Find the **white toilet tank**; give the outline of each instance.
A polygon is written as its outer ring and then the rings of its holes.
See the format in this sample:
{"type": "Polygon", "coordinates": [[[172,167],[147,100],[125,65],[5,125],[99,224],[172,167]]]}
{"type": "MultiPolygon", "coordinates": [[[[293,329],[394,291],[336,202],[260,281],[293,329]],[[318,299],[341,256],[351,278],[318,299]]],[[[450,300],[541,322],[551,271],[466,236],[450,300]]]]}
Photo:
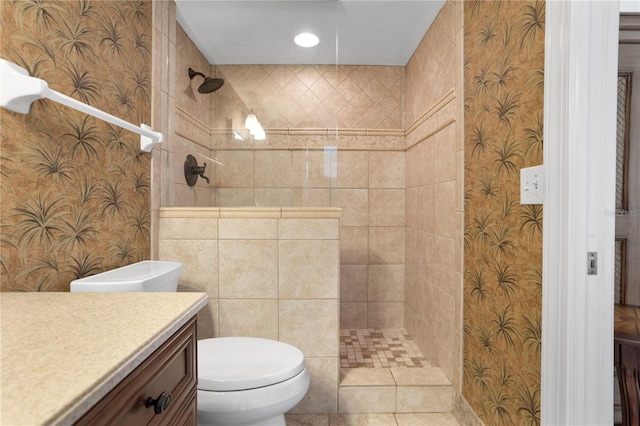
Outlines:
{"type": "Polygon", "coordinates": [[[176,292],[179,278],[183,270],[183,264],[176,262],[147,260],[72,281],[70,287],[70,292],[176,292]]]}

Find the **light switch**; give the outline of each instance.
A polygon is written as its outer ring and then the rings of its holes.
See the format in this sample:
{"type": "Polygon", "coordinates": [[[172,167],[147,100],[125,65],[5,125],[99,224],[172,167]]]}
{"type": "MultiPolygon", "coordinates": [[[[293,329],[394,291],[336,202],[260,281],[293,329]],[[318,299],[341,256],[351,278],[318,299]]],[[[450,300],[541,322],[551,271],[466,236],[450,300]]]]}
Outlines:
{"type": "Polygon", "coordinates": [[[522,168],[520,171],[520,204],[543,204],[544,196],[544,165],[537,166],[526,168],[522,168]]]}

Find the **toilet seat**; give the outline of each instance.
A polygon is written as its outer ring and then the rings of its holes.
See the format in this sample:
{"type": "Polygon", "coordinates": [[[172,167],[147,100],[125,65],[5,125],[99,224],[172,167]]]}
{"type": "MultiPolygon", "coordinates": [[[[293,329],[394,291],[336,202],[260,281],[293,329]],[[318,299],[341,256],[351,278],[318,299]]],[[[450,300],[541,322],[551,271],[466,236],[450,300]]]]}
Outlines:
{"type": "Polygon", "coordinates": [[[198,340],[198,389],[208,391],[238,391],[258,388],[273,385],[293,378],[305,369],[304,355],[300,350],[288,344],[267,339],[247,337],[226,337],[198,340]]]}

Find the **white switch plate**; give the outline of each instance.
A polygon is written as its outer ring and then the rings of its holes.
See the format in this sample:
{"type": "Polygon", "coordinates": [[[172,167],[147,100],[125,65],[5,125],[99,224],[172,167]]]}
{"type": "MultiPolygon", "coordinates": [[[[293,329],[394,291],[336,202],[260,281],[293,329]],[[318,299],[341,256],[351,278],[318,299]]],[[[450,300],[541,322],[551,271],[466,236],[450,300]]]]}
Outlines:
{"type": "Polygon", "coordinates": [[[524,205],[527,204],[543,204],[544,196],[544,174],[545,176],[544,165],[537,166],[526,168],[522,168],[520,171],[520,203],[524,205]]]}

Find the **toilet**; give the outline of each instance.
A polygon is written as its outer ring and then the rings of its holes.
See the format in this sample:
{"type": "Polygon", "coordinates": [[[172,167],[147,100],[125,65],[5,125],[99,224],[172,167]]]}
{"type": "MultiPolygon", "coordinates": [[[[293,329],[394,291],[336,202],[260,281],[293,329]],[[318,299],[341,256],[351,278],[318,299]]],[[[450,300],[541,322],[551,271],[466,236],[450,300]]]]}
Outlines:
{"type": "MultiPolygon", "coordinates": [[[[303,353],[294,346],[273,340],[251,337],[222,337],[198,340],[198,371],[197,400],[199,425],[242,426],[285,426],[284,414],[296,405],[305,395],[309,387],[310,377],[305,364],[303,353]]],[[[71,292],[175,292],[182,269],[182,263],[163,261],[144,261],[73,281],[70,286],[71,292]]]]}

